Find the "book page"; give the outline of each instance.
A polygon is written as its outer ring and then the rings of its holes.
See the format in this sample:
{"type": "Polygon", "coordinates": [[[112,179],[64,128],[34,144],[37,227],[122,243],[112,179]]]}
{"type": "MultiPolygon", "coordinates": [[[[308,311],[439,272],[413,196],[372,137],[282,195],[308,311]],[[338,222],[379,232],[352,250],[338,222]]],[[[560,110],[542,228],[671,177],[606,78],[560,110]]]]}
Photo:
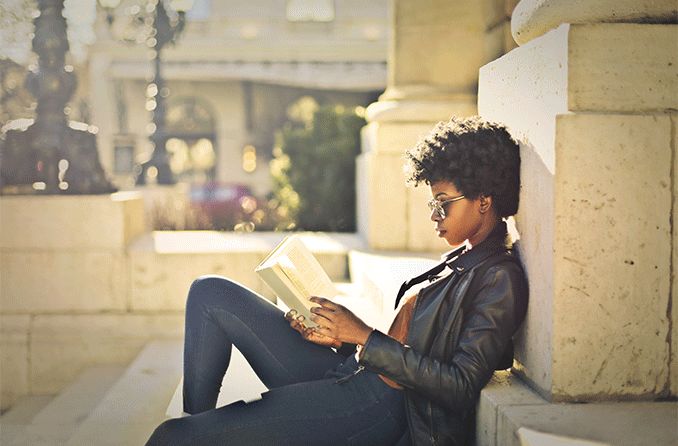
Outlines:
{"type": "Polygon", "coordinates": [[[315,257],[306,247],[298,236],[293,235],[287,237],[254,269],[266,283],[287,306],[298,311],[308,319],[308,324],[313,325],[310,320],[311,314],[309,309],[316,304],[310,302],[309,297],[320,296],[331,299],[340,293],[315,257]]]}
{"type": "Polygon", "coordinates": [[[290,279],[307,297],[314,295],[329,298],[335,297],[338,293],[338,291],[331,281],[329,277],[317,260],[298,239],[299,245],[295,244],[291,246],[286,256],[294,269],[292,272],[290,279]]]}

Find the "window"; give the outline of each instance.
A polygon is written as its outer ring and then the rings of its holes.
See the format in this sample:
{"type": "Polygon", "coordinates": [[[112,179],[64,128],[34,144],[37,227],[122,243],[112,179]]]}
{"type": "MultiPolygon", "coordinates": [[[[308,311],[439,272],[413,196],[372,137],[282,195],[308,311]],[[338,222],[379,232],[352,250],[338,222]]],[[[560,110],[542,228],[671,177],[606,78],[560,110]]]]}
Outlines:
{"type": "Polygon", "coordinates": [[[329,22],[333,21],[335,17],[334,0],[288,0],[286,11],[287,19],[292,22],[329,22]]]}
{"type": "Polygon", "coordinates": [[[181,181],[200,182],[213,180],[216,173],[217,154],[214,116],[208,104],[193,97],[175,98],[169,102],[166,118],[166,131],[168,138],[166,146],[170,159],[170,166],[176,178],[181,181]]]}
{"type": "Polygon", "coordinates": [[[123,144],[114,146],[114,166],[113,170],[115,175],[124,175],[133,173],[134,163],[134,146],[130,144],[123,144]]]}

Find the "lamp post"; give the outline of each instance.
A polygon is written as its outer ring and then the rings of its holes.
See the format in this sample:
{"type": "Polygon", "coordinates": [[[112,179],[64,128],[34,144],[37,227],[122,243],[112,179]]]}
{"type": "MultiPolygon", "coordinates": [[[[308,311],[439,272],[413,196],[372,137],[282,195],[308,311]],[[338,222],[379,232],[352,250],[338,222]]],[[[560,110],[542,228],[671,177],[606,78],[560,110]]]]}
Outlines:
{"type": "Polygon", "coordinates": [[[22,119],[8,122],[7,130],[0,139],[0,194],[101,194],[115,192],[115,188],[109,181],[100,163],[96,143],[96,132],[86,124],[69,121],[65,108],[76,87],[76,77],[71,66],[65,64],[68,46],[66,21],[62,14],[65,0],[37,0],[38,10],[34,17],[35,32],[32,41],[32,49],[38,56],[38,64],[26,78],[27,88],[37,100],[35,120],[22,119]]]}
{"type": "MultiPolygon", "coordinates": [[[[177,13],[175,18],[170,17],[163,0],[150,0],[146,8],[140,8],[137,14],[142,14],[146,13],[151,15],[150,27],[146,32],[146,43],[153,51],[153,57],[154,75],[146,90],[146,109],[152,112],[152,131],[150,137],[153,148],[150,159],[137,166],[136,185],[145,185],[148,177],[155,177],[158,184],[174,184],[175,180],[170,167],[169,156],[166,147],[167,135],[165,125],[166,104],[165,100],[169,93],[162,75],[162,51],[165,46],[176,42],[184,29],[185,25],[185,14],[192,6],[194,0],[173,0],[169,2],[171,10],[177,13]]],[[[121,0],[99,0],[99,3],[107,13],[107,23],[112,26],[114,19],[113,11],[119,4],[121,0]]]]}

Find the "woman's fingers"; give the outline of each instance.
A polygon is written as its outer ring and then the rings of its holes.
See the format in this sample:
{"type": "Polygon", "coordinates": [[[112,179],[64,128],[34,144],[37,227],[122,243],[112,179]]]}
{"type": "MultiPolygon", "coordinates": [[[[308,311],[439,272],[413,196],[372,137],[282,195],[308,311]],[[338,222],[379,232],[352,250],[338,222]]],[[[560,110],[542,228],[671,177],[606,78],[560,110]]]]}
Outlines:
{"type": "Polygon", "coordinates": [[[334,323],[332,319],[331,318],[319,313],[314,312],[314,313],[311,317],[311,321],[312,321],[318,325],[321,326],[325,327],[334,325],[334,323]]]}
{"type": "Polygon", "coordinates": [[[335,311],[340,308],[341,308],[341,305],[339,305],[325,298],[324,298],[317,296],[312,296],[309,300],[312,302],[319,304],[323,308],[327,309],[331,311],[335,311]]]}

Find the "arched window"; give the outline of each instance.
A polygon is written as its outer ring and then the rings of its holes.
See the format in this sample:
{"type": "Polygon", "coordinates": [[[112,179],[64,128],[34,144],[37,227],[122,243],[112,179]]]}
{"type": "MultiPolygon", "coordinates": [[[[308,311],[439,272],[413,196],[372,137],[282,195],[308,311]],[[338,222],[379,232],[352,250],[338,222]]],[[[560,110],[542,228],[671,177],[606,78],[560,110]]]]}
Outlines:
{"type": "Polygon", "coordinates": [[[215,127],[215,118],[208,106],[195,98],[177,98],[169,102],[166,117],[166,129],[168,137],[166,147],[170,157],[170,166],[177,180],[192,182],[203,182],[215,179],[217,157],[215,127]]]}

